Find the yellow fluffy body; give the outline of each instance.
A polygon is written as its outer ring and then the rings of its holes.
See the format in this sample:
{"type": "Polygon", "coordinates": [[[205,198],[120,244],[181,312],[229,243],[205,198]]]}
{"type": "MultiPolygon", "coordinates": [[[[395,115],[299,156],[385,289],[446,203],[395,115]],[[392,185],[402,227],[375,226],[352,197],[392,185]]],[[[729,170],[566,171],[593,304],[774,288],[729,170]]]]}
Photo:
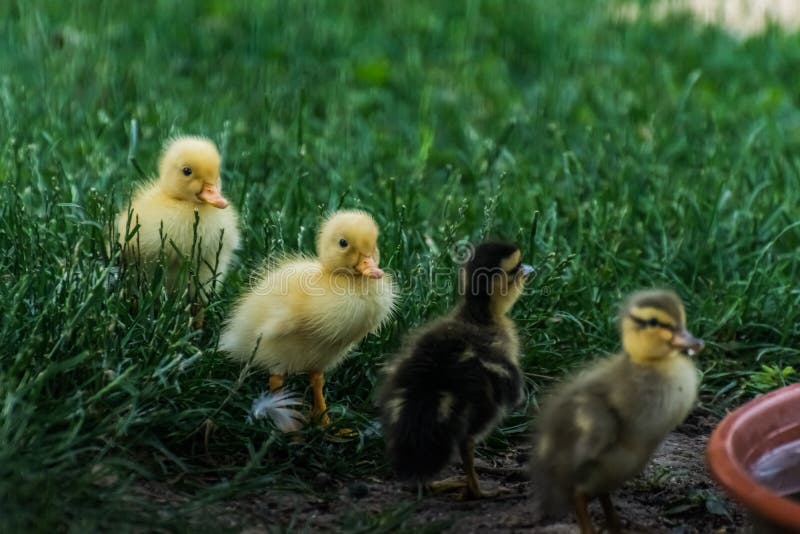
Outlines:
{"type": "MultiPolygon", "coordinates": [[[[395,295],[391,280],[387,275],[377,279],[356,275],[350,267],[354,260],[337,267],[330,258],[325,265],[316,258],[292,257],[279,262],[275,267],[268,269],[236,305],[220,339],[220,348],[237,360],[248,361],[254,353],[254,363],[276,374],[289,374],[310,371],[323,371],[336,365],[354,345],[371,332],[376,331],[389,317],[394,306],[395,295]]],[[[366,213],[351,219],[347,215],[361,212],[340,212],[334,216],[345,220],[345,225],[331,242],[318,243],[318,256],[328,258],[335,253],[340,233],[353,243],[359,242],[365,232],[365,248],[375,247],[377,228],[372,236],[372,220],[366,213]]]]}
{"type": "MultiPolygon", "coordinates": [[[[167,266],[166,285],[171,288],[182,261],[192,253],[192,244],[200,247],[198,277],[200,284],[205,286],[211,281],[215,266],[218,279],[222,278],[230,265],[240,241],[237,212],[231,207],[222,209],[196,199],[203,183],[215,184],[219,189],[220,156],[212,142],[201,138],[181,137],[168,143],[161,160],[159,178],[140,187],[131,200],[131,212],[125,211],[118,218],[119,243],[125,248],[129,260],[141,261],[144,266],[152,266],[157,262],[163,246],[167,266]],[[180,171],[185,167],[193,169],[193,177],[184,177],[180,171]],[[196,240],[194,228],[196,213],[199,218],[196,240]],[[138,224],[138,231],[126,241],[126,233],[130,234],[138,224]]],[[[191,262],[197,264],[197,248],[191,262]]]]}

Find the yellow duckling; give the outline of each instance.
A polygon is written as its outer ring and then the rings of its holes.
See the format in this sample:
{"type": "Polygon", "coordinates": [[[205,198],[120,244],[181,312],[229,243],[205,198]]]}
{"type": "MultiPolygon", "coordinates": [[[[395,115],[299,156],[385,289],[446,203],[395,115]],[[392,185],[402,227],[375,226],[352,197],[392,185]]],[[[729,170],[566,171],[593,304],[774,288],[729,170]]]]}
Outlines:
{"type": "Polygon", "coordinates": [[[468,499],[489,496],[480,490],[474,466],[474,443],[491,431],[507,409],[514,407],[523,398],[522,375],[518,365],[518,340],[514,324],[507,314],[522,292],[527,276],[534,270],[521,262],[521,253],[514,245],[488,241],[478,246],[462,271],[463,302],[449,315],[421,328],[412,338],[405,350],[388,366],[386,381],[379,396],[388,456],[399,478],[426,484],[447,465],[456,450],[460,453],[466,481],[432,483],[434,488],[445,489],[451,486],[464,487],[463,497],[468,499]]]}
{"type": "Polygon", "coordinates": [[[624,305],[620,319],[623,352],[593,364],[581,374],[558,387],[542,407],[533,449],[532,476],[542,491],[542,510],[550,514],[563,512],[570,502],[574,507],[582,534],[594,532],[587,508],[588,498],[599,497],[610,531],[619,531],[619,521],[608,494],[630,479],[640,473],[655,450],[668,433],[684,420],[693,406],[698,391],[698,376],[693,362],[682,353],[693,354],[704,348],[703,342],[687,331],[684,307],[679,297],[671,291],[641,291],[630,296],[624,305]]]}
{"type": "Polygon", "coordinates": [[[246,362],[253,358],[254,363],[268,370],[270,392],[282,388],[285,374],[308,372],[314,400],[313,415],[321,417],[322,424],[330,423],[323,391],[324,372],[337,365],[356,343],[387,321],[394,307],[395,293],[390,277],[379,268],[378,226],[370,215],[362,211],[353,210],[335,212],[321,226],[316,240],[317,258],[294,257],[286,259],[267,271],[246,295],[236,305],[221,334],[220,349],[229,353],[232,358],[246,362]]]}
{"type": "Polygon", "coordinates": [[[153,266],[163,250],[167,260],[166,285],[173,290],[176,276],[184,257],[189,258],[192,264],[198,266],[198,279],[202,292],[191,286],[191,292],[203,298],[205,292],[210,291],[215,271],[218,279],[222,278],[230,265],[240,241],[237,214],[221,194],[220,163],[221,159],[216,147],[211,141],[200,137],[179,137],[172,140],[166,146],[160,159],[158,179],[142,187],[134,196],[131,203],[131,213],[122,213],[118,219],[119,240],[129,259],[153,266]],[[199,216],[195,238],[195,213],[199,216]],[[132,232],[138,224],[138,232],[132,232]]]}

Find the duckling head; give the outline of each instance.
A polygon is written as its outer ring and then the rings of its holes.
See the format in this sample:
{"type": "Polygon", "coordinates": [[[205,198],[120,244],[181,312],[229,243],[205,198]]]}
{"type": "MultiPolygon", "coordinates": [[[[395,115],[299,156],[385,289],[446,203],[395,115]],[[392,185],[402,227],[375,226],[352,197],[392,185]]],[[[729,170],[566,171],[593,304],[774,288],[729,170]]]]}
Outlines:
{"type": "Polygon", "coordinates": [[[333,213],[323,224],[319,231],[316,244],[317,253],[324,270],[328,272],[341,272],[373,279],[381,279],[384,275],[384,271],[379,268],[380,254],[377,244],[379,232],[377,224],[368,213],[358,210],[345,210],[333,213]]]}
{"type": "Polygon", "coordinates": [[[209,140],[201,137],[179,137],[172,140],[165,148],[162,154],[159,165],[159,183],[162,190],[172,198],[193,202],[199,204],[207,204],[219,208],[226,208],[229,203],[221,194],[220,162],[221,158],[216,146],[209,140]]]}
{"type": "Polygon", "coordinates": [[[514,245],[501,242],[484,242],[476,247],[471,257],[464,266],[461,272],[462,291],[465,297],[465,309],[471,317],[484,321],[501,317],[507,313],[522,293],[527,278],[534,270],[532,266],[521,263],[521,251],[514,245]]]}
{"type": "Polygon", "coordinates": [[[634,293],[626,300],[621,316],[621,331],[623,348],[633,361],[640,363],[654,363],[682,353],[693,355],[704,349],[704,342],[691,334],[686,327],[686,316],[682,301],[674,292],[665,290],[651,290],[634,293]]]}

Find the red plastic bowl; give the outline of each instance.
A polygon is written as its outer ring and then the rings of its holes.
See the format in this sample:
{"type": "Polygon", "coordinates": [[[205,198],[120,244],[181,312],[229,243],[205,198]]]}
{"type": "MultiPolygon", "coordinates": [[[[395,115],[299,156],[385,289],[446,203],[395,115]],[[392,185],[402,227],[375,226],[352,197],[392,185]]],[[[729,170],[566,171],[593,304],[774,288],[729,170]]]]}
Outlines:
{"type": "Polygon", "coordinates": [[[800,396],[800,384],[794,384],[771,392],[746,403],[724,418],[711,435],[707,450],[707,460],[712,476],[732,497],[744,505],[758,518],[773,526],[800,532],[800,502],[783,495],[800,492],[800,463],[794,463],[794,468],[773,469],[781,456],[794,455],[795,459],[800,452],[800,396]]]}

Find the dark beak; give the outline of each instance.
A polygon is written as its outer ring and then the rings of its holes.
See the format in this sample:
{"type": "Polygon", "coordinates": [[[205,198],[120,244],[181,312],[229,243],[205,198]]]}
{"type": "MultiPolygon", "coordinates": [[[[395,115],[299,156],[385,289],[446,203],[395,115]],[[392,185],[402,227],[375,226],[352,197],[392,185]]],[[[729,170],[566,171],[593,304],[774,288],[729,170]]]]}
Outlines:
{"type": "Polygon", "coordinates": [[[703,340],[695,337],[687,330],[685,328],[674,334],[671,342],[672,346],[686,353],[690,356],[692,356],[702,351],[705,346],[703,340]]]}

